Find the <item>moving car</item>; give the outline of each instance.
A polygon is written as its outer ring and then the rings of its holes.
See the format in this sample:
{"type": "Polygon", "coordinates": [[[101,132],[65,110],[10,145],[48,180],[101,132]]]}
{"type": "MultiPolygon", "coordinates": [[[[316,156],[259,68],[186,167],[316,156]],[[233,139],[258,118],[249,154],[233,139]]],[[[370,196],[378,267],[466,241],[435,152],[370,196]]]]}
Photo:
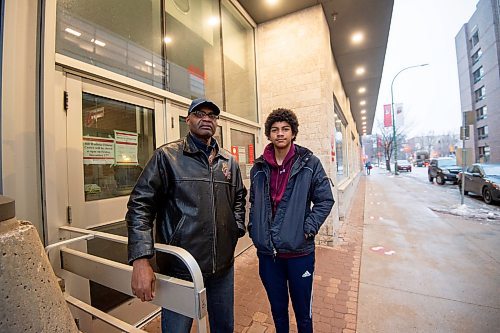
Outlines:
{"type": "Polygon", "coordinates": [[[397,167],[398,171],[403,171],[410,172],[412,171],[412,167],[410,163],[406,160],[397,160],[397,167]]]}
{"type": "MultiPolygon", "coordinates": [[[[486,204],[490,204],[494,201],[500,201],[500,164],[484,164],[476,163],[469,167],[465,172],[464,192],[466,195],[471,192],[481,195],[486,204]]],[[[461,173],[460,172],[458,181],[459,189],[461,189],[462,183],[461,173]]]]}
{"type": "Polygon", "coordinates": [[[461,171],[461,167],[457,166],[456,159],[451,157],[432,158],[428,167],[428,179],[431,183],[435,178],[437,183],[440,185],[444,185],[446,181],[451,181],[455,183],[457,182],[457,174],[461,171]]]}
{"type": "Polygon", "coordinates": [[[415,165],[418,167],[422,167],[427,166],[426,163],[427,162],[429,161],[429,152],[424,150],[420,150],[422,151],[417,151],[415,155],[416,159],[415,165]]]}

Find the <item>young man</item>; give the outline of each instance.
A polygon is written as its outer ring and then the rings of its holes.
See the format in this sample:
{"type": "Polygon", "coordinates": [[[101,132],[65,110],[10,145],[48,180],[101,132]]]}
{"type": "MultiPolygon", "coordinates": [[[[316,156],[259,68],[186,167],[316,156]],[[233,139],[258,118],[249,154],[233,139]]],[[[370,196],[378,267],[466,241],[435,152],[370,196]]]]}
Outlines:
{"type": "Polygon", "coordinates": [[[294,144],[298,131],[298,121],[296,116],[291,110],[280,108],[273,111],[268,117],[265,124],[265,134],[271,142],[265,149],[264,154],[256,160],[251,172],[250,213],[249,232],[256,248],[259,260],[259,273],[268,296],[277,333],[287,333],[289,329],[288,300],[290,295],[295,314],[299,333],[312,333],[312,291],[315,255],[315,236],[332,209],[334,202],[329,180],[318,158],[308,149],[294,144]]]}
{"type": "MultiPolygon", "coordinates": [[[[190,132],[185,138],[165,145],[157,149],[140,176],[130,197],[126,219],[128,226],[128,261],[133,264],[132,283],[132,292],[143,301],[151,301],[154,296],[154,274],[148,260],[154,253],[154,242],[152,238],[153,221],[156,217],[156,238],[158,242],[184,248],[195,258],[202,272],[207,293],[207,307],[211,332],[233,333],[234,327],[234,251],[238,238],[245,234],[244,218],[247,192],[243,184],[239,166],[230,153],[220,148],[213,137],[220,110],[213,102],[202,98],[193,100],[188,112],[187,122],[190,132]]],[[[163,308],[162,313],[162,333],[189,333],[191,328],[192,319],[163,308]]],[[[157,252],[156,260],[161,273],[183,279],[190,279],[190,274],[184,265],[173,257],[157,252]]]]}

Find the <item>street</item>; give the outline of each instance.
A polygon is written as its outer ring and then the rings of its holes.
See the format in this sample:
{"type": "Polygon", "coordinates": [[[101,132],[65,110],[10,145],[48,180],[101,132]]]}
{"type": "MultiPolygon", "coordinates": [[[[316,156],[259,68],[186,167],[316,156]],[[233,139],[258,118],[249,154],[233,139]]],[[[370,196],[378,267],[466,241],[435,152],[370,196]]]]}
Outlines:
{"type": "Polygon", "coordinates": [[[357,332],[498,332],[500,328],[500,205],[485,205],[478,196],[465,197],[465,206],[460,206],[460,194],[456,185],[449,183],[443,186],[428,182],[426,168],[414,168],[412,172],[393,176],[383,169],[375,168],[367,179],[358,313],[357,332]]]}

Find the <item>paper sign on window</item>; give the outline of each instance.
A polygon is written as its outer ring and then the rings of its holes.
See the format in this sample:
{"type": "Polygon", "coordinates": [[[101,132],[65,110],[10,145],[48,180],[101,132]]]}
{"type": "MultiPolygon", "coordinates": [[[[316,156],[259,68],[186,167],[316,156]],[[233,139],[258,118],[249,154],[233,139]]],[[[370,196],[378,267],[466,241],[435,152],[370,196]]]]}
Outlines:
{"type": "Polygon", "coordinates": [[[121,131],[115,130],[115,159],[116,157],[115,165],[138,165],[138,134],[133,132],[121,131]]]}
{"type": "Polygon", "coordinates": [[[85,165],[96,164],[114,164],[115,160],[115,150],[114,139],[110,138],[94,137],[89,136],[87,137],[83,137],[83,161],[85,165]]]}

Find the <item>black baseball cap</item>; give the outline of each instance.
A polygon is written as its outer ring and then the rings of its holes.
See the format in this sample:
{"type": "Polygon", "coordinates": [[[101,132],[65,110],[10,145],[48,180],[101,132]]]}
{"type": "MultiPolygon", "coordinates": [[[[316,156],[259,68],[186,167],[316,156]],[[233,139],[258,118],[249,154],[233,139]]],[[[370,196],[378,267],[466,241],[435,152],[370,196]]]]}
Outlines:
{"type": "Polygon", "coordinates": [[[218,106],[213,102],[207,99],[203,98],[198,98],[193,100],[190,106],[188,111],[188,115],[192,112],[198,110],[202,107],[207,107],[212,110],[212,111],[215,115],[219,115],[220,114],[220,110],[218,106]]]}

